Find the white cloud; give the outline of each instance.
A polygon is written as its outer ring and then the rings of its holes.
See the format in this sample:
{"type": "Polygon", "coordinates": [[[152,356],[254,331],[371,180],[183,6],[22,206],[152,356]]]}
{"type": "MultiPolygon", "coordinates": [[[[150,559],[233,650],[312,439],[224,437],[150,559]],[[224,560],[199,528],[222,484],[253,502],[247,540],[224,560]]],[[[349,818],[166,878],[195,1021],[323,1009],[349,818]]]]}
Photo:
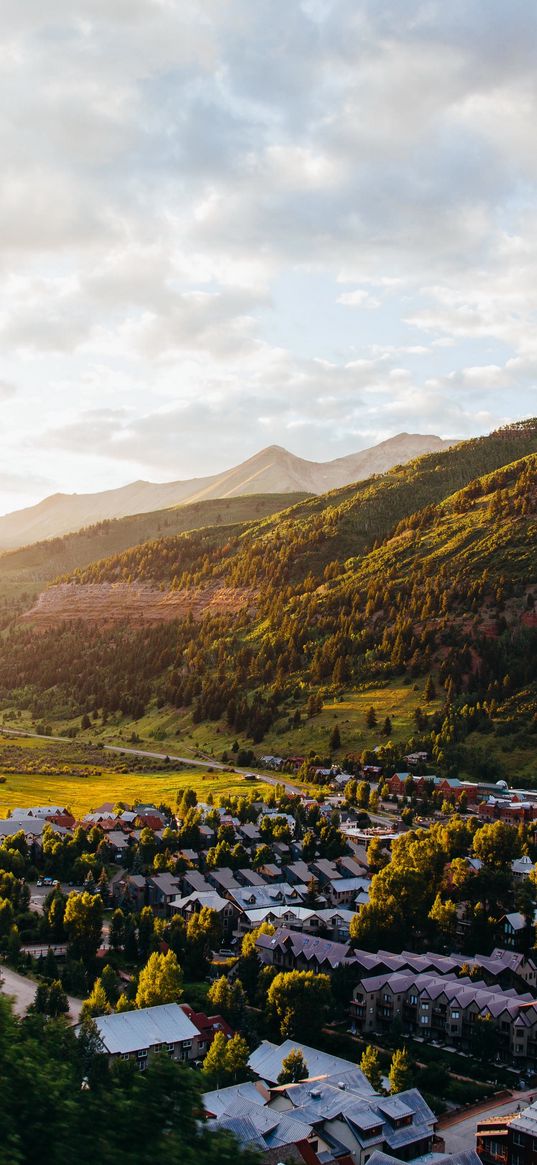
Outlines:
{"type": "MultiPolygon", "coordinates": [[[[162,0],[27,0],[5,12],[0,36],[3,64],[0,92],[3,179],[0,194],[0,393],[5,473],[16,478],[22,448],[40,478],[78,489],[119,484],[122,474],[182,475],[222,468],[271,439],[307,456],[338,455],[403,428],[463,436],[535,410],[537,213],[534,137],[537,109],[534,51],[537,11],[527,0],[510,7],[491,0],[486,22],[479,0],[454,5],[386,0],[311,0],[280,7],[269,0],[173,4],[162,0]]],[[[9,508],[9,483],[3,479],[0,507],[9,508]]]]}
{"type": "Polygon", "coordinates": [[[345,306],[350,307],[366,308],[370,310],[373,310],[381,306],[381,301],[377,298],[373,297],[364,289],[355,289],[354,291],[346,292],[337,297],[336,302],[345,306]]]}

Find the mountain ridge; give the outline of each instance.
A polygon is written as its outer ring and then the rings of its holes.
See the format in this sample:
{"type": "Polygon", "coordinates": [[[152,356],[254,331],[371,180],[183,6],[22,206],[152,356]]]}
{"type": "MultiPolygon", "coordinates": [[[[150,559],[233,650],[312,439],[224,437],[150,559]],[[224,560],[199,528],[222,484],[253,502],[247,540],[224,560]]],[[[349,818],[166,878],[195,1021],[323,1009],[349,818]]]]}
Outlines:
{"type": "Polygon", "coordinates": [[[457,442],[425,434],[411,434],[403,432],[372,447],[325,462],[308,461],[277,445],[268,446],[238,465],[218,474],[155,484],[141,479],[115,489],[83,494],[58,492],[43,499],[35,505],[0,516],[0,550],[13,550],[31,543],[71,533],[100,521],[140,514],[206,500],[264,493],[291,493],[302,492],[320,494],[388,470],[394,466],[425,453],[447,449],[457,442]]]}

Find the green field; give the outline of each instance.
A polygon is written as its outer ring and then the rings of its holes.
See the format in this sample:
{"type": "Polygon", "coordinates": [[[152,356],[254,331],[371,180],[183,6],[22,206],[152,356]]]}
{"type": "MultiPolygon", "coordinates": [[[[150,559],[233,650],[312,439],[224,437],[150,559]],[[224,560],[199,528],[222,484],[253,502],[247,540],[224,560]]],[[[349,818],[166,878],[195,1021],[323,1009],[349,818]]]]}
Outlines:
{"type": "Polygon", "coordinates": [[[61,746],[65,756],[65,763],[59,764],[52,757],[53,748],[41,739],[19,737],[12,741],[28,754],[28,769],[36,755],[46,758],[51,753],[50,769],[57,771],[15,772],[7,771],[2,765],[2,752],[6,742],[0,740],[0,775],[6,775],[5,783],[0,784],[0,817],[5,817],[10,809],[40,804],[68,806],[77,817],[107,801],[133,803],[137,801],[164,802],[174,807],[177,790],[187,787],[194,787],[201,802],[211,793],[216,801],[221,794],[247,795],[253,791],[263,797],[270,788],[261,782],[247,782],[241,775],[225,772],[210,772],[201,768],[148,772],[120,771],[116,768],[108,767],[106,753],[98,769],[92,765],[88,772],[84,772],[84,766],[76,764],[69,765],[69,742],[61,746]]]}
{"type": "MultiPolygon", "coordinates": [[[[371,749],[387,741],[381,730],[386,716],[390,717],[392,725],[391,739],[396,743],[404,743],[416,732],[414,714],[417,705],[429,712],[436,711],[441,703],[438,699],[426,706],[424,698],[424,679],[410,685],[392,684],[381,687],[370,687],[345,693],[341,698],[327,697],[322,711],[309,719],[299,700],[288,707],[291,716],[297,707],[301,710],[302,722],[298,727],[290,727],[286,715],[278,720],[255,749],[257,754],[302,755],[312,750],[322,756],[329,752],[329,738],[336,721],[340,729],[341,747],[335,756],[343,758],[346,753],[371,749]],[[367,713],[372,705],[375,709],[378,725],[370,730],[366,725],[367,713]]],[[[122,730],[125,741],[133,727],[138,735],[151,746],[157,739],[163,748],[182,753],[201,750],[220,760],[223,750],[229,750],[237,736],[224,721],[193,724],[190,712],[174,712],[164,709],[151,711],[134,725],[112,729],[109,722],[105,731],[108,737],[118,739],[118,730],[122,730]]],[[[239,736],[241,746],[252,747],[251,742],[239,736]]]]}
{"type": "MultiPolygon", "coordinates": [[[[388,741],[381,731],[386,717],[390,716],[392,727],[391,741],[403,744],[416,732],[414,713],[417,705],[429,713],[437,711],[441,703],[440,697],[427,705],[424,698],[424,677],[410,684],[393,682],[384,686],[365,685],[363,689],[347,692],[341,697],[327,696],[322,712],[306,719],[305,698],[288,704],[287,711],[291,717],[297,708],[301,711],[302,723],[297,727],[290,726],[287,714],[283,715],[254,749],[256,754],[307,755],[311,750],[323,757],[329,752],[329,737],[337,721],[341,737],[341,747],[333,757],[342,760],[347,752],[360,752],[388,741]],[[366,726],[366,716],[372,705],[375,709],[378,724],[372,730],[366,726]]],[[[241,747],[252,748],[252,741],[230,730],[225,721],[193,724],[191,711],[165,709],[157,710],[154,706],[138,721],[127,720],[120,715],[110,717],[104,728],[98,720],[88,730],[79,732],[78,739],[132,746],[131,735],[135,733],[141,748],[184,755],[196,759],[200,754],[220,760],[224,751],[230,752],[231,746],[237,738],[241,747]]],[[[80,718],[75,721],[53,722],[53,732],[61,732],[74,725],[80,727],[80,718]]],[[[35,730],[35,725],[26,713],[16,723],[26,728],[35,730]]],[[[4,721],[14,726],[6,713],[4,721]]]]}

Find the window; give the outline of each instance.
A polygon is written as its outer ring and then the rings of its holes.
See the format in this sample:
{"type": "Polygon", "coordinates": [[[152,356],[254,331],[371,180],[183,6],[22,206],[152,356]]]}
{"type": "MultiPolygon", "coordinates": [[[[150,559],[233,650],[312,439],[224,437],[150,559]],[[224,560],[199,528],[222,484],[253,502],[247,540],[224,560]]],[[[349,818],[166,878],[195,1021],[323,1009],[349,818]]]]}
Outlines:
{"type": "Polygon", "coordinates": [[[429,1021],[429,1017],[425,1015],[421,1016],[420,1021],[422,1025],[428,1025],[429,1021]]]}
{"type": "Polygon", "coordinates": [[[427,1010],[429,1006],[429,1003],[426,1001],[421,1003],[421,1009],[423,1010],[427,1010]]]}
{"type": "Polygon", "coordinates": [[[168,1052],[173,1052],[175,1047],[174,1043],[169,1043],[168,1042],[167,1047],[168,1052]]]}
{"type": "Polygon", "coordinates": [[[452,1010],[451,1015],[452,1020],[458,1020],[460,1017],[460,1011],[458,1010],[452,1010]]]}
{"type": "Polygon", "coordinates": [[[127,1053],[121,1053],[120,1058],[123,1061],[127,1061],[130,1059],[130,1055],[127,1051],[127,1053]]]}
{"type": "Polygon", "coordinates": [[[137,1056],[140,1060],[141,1059],[147,1058],[148,1053],[148,1049],[141,1049],[137,1051],[137,1056]]]}
{"type": "Polygon", "coordinates": [[[415,994],[411,994],[409,998],[409,1003],[414,1006],[417,1005],[418,1001],[418,996],[415,994]]]}

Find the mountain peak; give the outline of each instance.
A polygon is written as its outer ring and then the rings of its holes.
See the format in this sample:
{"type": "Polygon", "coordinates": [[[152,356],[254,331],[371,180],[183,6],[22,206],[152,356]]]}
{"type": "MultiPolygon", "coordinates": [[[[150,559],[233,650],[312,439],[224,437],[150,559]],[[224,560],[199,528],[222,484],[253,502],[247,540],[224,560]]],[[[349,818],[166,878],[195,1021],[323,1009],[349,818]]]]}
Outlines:
{"type": "Polygon", "coordinates": [[[272,444],[259,451],[242,463],[223,472],[202,478],[161,483],[153,483],[140,480],[118,488],[91,494],[57,494],[42,501],[35,506],[0,517],[0,550],[13,549],[41,540],[64,535],[105,520],[170,508],[194,502],[256,494],[321,493],[385,472],[395,465],[429,452],[438,452],[451,444],[436,437],[401,433],[371,448],[326,462],[308,461],[280,445],[272,444]]]}

